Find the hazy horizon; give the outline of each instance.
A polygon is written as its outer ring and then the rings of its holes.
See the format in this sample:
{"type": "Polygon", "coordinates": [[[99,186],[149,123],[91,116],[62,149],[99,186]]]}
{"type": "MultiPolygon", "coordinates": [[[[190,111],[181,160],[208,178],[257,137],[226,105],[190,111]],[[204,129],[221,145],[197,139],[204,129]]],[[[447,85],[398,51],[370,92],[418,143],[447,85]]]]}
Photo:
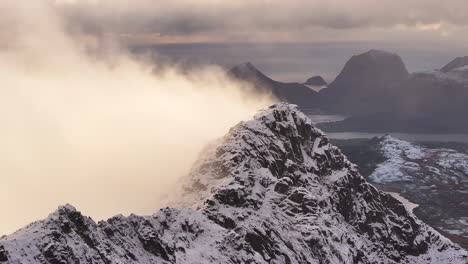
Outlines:
{"type": "Polygon", "coordinates": [[[218,64],[227,70],[241,63],[251,62],[270,77],[276,80],[286,82],[303,82],[312,76],[319,75],[325,78],[329,82],[333,81],[342,69],[347,61],[354,55],[360,54],[372,49],[377,49],[392,52],[400,55],[410,72],[415,72],[439,69],[457,57],[468,55],[468,50],[461,46],[455,45],[449,49],[437,45],[425,47],[378,42],[331,42],[327,43],[241,43],[195,43],[161,44],[145,46],[129,47],[136,53],[154,53],[158,55],[158,59],[172,63],[183,65],[218,64]]]}

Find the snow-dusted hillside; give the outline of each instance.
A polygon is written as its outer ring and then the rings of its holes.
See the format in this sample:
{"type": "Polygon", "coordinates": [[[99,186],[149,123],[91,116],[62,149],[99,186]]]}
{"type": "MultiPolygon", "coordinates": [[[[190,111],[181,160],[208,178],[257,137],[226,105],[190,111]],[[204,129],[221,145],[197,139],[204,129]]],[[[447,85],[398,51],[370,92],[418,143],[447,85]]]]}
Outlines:
{"type": "Polygon", "coordinates": [[[415,213],[434,227],[462,245],[468,248],[468,155],[449,149],[423,147],[389,136],[382,138],[379,144],[386,161],[378,165],[375,171],[369,176],[369,180],[377,185],[380,189],[399,193],[411,202],[420,205],[415,209],[415,213]]]}
{"type": "Polygon", "coordinates": [[[468,183],[468,155],[449,149],[431,149],[422,147],[403,140],[400,140],[390,136],[384,136],[380,143],[382,152],[387,160],[378,166],[374,173],[369,178],[374,182],[379,183],[383,183],[401,181],[416,181],[419,177],[421,182],[439,181],[442,183],[457,185],[468,183]]]}
{"type": "Polygon", "coordinates": [[[310,120],[295,107],[287,104],[277,104],[257,114],[253,120],[237,125],[216,145],[206,151],[187,178],[182,195],[189,209],[163,209],[151,216],[117,216],[104,222],[96,223],[91,219],[82,215],[72,206],[61,207],[46,219],[32,224],[0,241],[0,263],[179,263],[423,263],[468,263],[468,254],[419,220],[391,195],[381,192],[367,182],[337,148],[329,144],[324,134],[313,126],[310,120]]]}

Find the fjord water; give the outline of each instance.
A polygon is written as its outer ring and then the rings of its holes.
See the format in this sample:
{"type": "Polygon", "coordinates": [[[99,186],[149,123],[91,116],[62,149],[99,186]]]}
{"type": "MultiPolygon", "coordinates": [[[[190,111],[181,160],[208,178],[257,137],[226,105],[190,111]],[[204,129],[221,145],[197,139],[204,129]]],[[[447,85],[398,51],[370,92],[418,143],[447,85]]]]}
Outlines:
{"type": "MultiPolygon", "coordinates": [[[[403,140],[413,142],[457,142],[468,143],[468,134],[434,134],[404,133],[380,133],[358,132],[351,131],[347,132],[326,132],[327,136],[332,139],[369,139],[375,137],[381,137],[389,134],[394,137],[403,140]]],[[[315,124],[319,124],[331,122],[336,122],[344,120],[346,117],[338,115],[307,115],[315,124]]]]}
{"type": "Polygon", "coordinates": [[[468,143],[468,134],[421,134],[399,133],[378,133],[356,132],[331,132],[326,134],[328,137],[334,139],[369,139],[375,137],[381,137],[389,134],[394,137],[403,140],[413,142],[459,142],[468,143]]]}

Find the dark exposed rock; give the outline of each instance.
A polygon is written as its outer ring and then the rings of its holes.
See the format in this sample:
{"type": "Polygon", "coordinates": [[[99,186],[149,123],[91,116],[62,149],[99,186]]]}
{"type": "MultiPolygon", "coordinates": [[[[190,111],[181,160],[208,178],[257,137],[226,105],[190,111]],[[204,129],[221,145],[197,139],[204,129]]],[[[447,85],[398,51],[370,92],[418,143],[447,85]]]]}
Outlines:
{"type": "Polygon", "coordinates": [[[5,246],[0,245],[0,262],[4,262],[8,261],[8,257],[7,252],[4,247],[5,246]]]}
{"type": "Polygon", "coordinates": [[[162,244],[162,242],[157,236],[155,233],[143,233],[145,234],[140,233],[139,238],[142,243],[145,250],[156,256],[161,257],[165,260],[168,261],[172,259],[173,259],[173,257],[170,249],[162,244]]]}
{"type": "Polygon", "coordinates": [[[258,92],[271,94],[280,100],[286,102],[293,103],[304,109],[317,108],[317,104],[319,100],[319,94],[303,84],[295,83],[285,83],[274,80],[268,77],[256,68],[251,62],[243,64],[233,67],[227,74],[235,79],[250,83],[258,92]]]}
{"type": "Polygon", "coordinates": [[[297,189],[287,198],[290,200],[296,203],[301,204],[304,202],[304,198],[307,194],[307,190],[297,189]]]}
{"type": "Polygon", "coordinates": [[[242,189],[229,189],[225,190],[221,190],[220,192],[216,193],[215,197],[216,199],[224,204],[234,206],[240,207],[241,206],[246,202],[245,197],[245,195],[242,189]]]}
{"type": "Polygon", "coordinates": [[[53,264],[62,264],[67,263],[74,264],[78,264],[80,263],[79,259],[75,258],[71,249],[65,245],[60,243],[61,242],[50,242],[48,243],[43,245],[42,251],[43,255],[48,262],[48,263],[53,264]]]}
{"type": "Polygon", "coordinates": [[[314,76],[310,78],[304,83],[304,85],[317,86],[322,86],[327,85],[327,82],[320,76],[314,76]]]}
{"type": "Polygon", "coordinates": [[[293,183],[293,182],[290,178],[284,177],[285,178],[281,178],[276,184],[275,187],[275,191],[282,194],[285,194],[289,189],[293,183]]]}

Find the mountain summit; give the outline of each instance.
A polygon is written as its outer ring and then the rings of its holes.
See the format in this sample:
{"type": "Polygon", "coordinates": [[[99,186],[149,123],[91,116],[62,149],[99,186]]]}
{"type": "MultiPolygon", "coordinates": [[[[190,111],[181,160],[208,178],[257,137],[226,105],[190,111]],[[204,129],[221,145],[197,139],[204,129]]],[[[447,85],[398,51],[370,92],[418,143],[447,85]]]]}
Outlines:
{"type": "Polygon", "coordinates": [[[227,74],[237,80],[243,81],[253,86],[257,91],[270,93],[276,97],[281,101],[293,103],[298,105],[303,109],[307,109],[316,108],[319,101],[319,94],[310,88],[300,83],[285,83],[276,81],[268,77],[254,66],[252,63],[248,62],[234,67],[227,74]]]}
{"type": "Polygon", "coordinates": [[[317,86],[323,86],[327,85],[327,82],[322,78],[324,77],[318,76],[314,76],[310,78],[304,83],[304,85],[317,86]]]}
{"type": "Polygon", "coordinates": [[[332,111],[345,113],[358,114],[376,110],[381,104],[383,100],[388,100],[384,95],[391,92],[392,85],[403,81],[407,79],[409,75],[408,71],[400,56],[396,54],[384,51],[376,50],[371,50],[362,54],[353,56],[345,65],[341,72],[331,84],[325,89],[321,90],[323,100],[322,107],[327,108],[332,111]]]}
{"type": "Polygon", "coordinates": [[[268,77],[255,67],[251,62],[247,62],[236,66],[232,68],[229,72],[229,76],[230,75],[241,80],[249,81],[261,85],[260,88],[268,88],[267,86],[272,84],[274,81],[268,77]]]}
{"type": "Polygon", "coordinates": [[[281,103],[272,106],[256,115],[254,119],[237,125],[219,143],[206,150],[187,178],[182,195],[194,209],[163,209],[151,216],[117,216],[106,221],[98,223],[80,213],[72,206],[61,207],[47,218],[32,224],[0,241],[0,262],[9,264],[22,263],[103,263],[333,263],[440,263],[467,264],[468,254],[419,220],[391,195],[381,192],[367,182],[337,148],[329,144],[328,140],[297,107],[281,103]]]}
{"type": "Polygon", "coordinates": [[[331,89],[339,89],[345,92],[349,90],[354,93],[361,91],[364,92],[370,92],[374,90],[384,89],[389,83],[392,83],[405,80],[410,75],[400,56],[396,54],[378,50],[370,50],[368,52],[352,57],[345,65],[342,71],[330,85],[331,89]]]}

